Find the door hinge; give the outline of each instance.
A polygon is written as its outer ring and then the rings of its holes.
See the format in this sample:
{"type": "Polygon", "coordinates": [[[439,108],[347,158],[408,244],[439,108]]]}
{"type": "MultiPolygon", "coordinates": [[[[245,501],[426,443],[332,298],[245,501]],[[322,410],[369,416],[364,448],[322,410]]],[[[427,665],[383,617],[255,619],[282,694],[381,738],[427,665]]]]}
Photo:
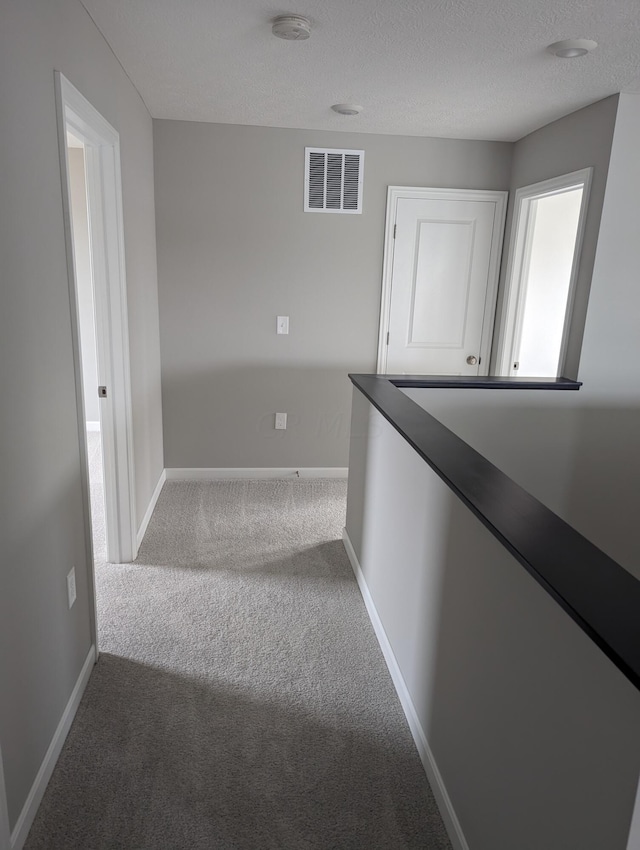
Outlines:
{"type": "Polygon", "coordinates": [[[105,386],[99,386],[98,389],[98,396],[101,398],[106,398],[107,396],[107,387],[105,386]]]}
{"type": "Polygon", "coordinates": [[[395,239],[396,238],[397,224],[394,224],[393,235],[393,239],[395,239]]]}
{"type": "Polygon", "coordinates": [[[389,343],[390,333],[388,332],[387,331],[386,338],[386,344],[388,347],[389,343]]]}

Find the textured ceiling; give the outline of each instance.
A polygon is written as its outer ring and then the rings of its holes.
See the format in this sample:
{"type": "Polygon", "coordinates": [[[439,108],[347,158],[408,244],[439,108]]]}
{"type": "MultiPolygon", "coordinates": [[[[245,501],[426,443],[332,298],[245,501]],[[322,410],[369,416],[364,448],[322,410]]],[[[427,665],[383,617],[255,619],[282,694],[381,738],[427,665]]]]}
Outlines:
{"type": "Polygon", "coordinates": [[[637,0],[379,0],[297,0],[284,8],[253,0],[82,0],[143,98],[153,117],[198,121],[380,133],[513,140],[554,119],[615,92],[637,87],[640,76],[640,5],[637,0]],[[303,42],[288,42],[271,36],[270,21],[275,15],[290,12],[312,18],[312,38],[303,42]],[[545,52],[546,45],[564,38],[591,38],[600,44],[593,54],[574,60],[560,60],[545,52]],[[364,106],[363,114],[351,119],[331,112],[330,105],[350,101],[364,106]]]}

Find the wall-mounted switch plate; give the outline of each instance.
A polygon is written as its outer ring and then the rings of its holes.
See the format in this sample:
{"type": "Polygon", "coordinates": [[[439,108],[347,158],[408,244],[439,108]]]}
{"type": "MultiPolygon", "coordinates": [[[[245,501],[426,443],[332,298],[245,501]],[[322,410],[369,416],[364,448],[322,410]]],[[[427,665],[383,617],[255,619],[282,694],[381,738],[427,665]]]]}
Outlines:
{"type": "Polygon", "coordinates": [[[275,429],[281,430],[285,430],[287,426],[287,413],[275,413],[275,429]]]}
{"type": "Polygon", "coordinates": [[[68,604],[69,609],[72,607],[76,599],[76,584],[75,569],[73,566],[67,576],[68,604]]]}
{"type": "Polygon", "coordinates": [[[277,316],[277,334],[289,334],[289,316],[277,316]]]}

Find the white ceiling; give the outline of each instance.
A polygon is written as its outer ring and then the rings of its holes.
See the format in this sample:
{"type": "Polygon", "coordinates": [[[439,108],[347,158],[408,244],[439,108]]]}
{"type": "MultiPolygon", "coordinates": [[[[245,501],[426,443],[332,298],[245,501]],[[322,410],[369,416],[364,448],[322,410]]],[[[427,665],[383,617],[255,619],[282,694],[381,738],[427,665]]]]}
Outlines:
{"type": "Polygon", "coordinates": [[[620,90],[640,89],[640,6],[637,0],[296,0],[283,8],[261,0],[82,0],[155,118],[316,129],[501,140],[512,141],[563,115],[620,90]],[[289,12],[312,18],[312,38],[303,42],[289,42],[272,37],[270,22],[275,15],[289,12]],[[574,60],[560,60],[545,52],[546,45],[564,38],[591,38],[600,44],[593,54],[574,60]],[[359,103],[365,110],[352,119],[331,112],[330,105],[341,102],[359,103]]]}

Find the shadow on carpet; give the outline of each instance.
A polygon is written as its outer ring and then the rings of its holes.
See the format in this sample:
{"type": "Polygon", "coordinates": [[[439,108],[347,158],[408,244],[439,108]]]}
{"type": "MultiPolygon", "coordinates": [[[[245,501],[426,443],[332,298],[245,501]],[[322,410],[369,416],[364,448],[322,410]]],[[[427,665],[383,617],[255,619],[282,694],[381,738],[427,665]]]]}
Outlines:
{"type": "Polygon", "coordinates": [[[345,717],[339,723],[299,713],[272,702],[257,702],[227,684],[218,687],[215,681],[200,681],[103,653],[95,668],[25,850],[178,850],[182,848],[233,850],[332,848],[343,850],[367,848],[441,850],[450,846],[412,746],[383,745],[345,717]]]}

